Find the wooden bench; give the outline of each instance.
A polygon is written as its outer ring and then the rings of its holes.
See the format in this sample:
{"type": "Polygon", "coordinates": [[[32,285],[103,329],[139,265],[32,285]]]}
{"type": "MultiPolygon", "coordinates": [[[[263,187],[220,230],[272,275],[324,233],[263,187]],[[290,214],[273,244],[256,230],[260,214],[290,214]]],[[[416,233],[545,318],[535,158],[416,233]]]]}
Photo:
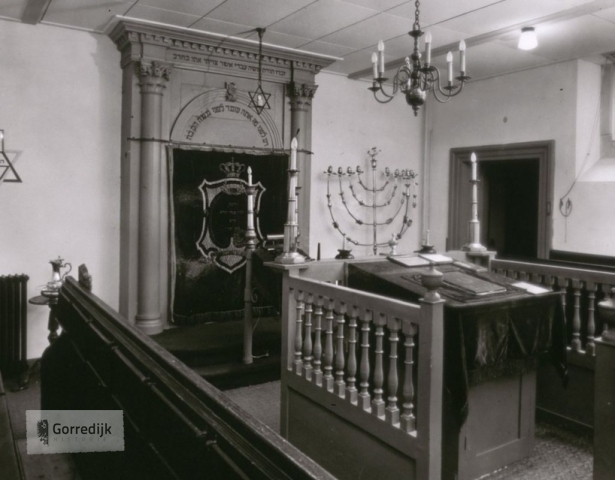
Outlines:
{"type": "Polygon", "coordinates": [[[4,385],[2,380],[2,376],[0,373],[0,467],[1,476],[3,480],[19,480],[23,478],[20,466],[19,457],[15,447],[15,443],[12,431],[4,385]]]}
{"type": "Polygon", "coordinates": [[[200,478],[241,479],[334,479],[330,474],[263,424],[244,411],[176,358],[129,324],[124,318],[71,278],[66,279],[55,312],[63,330],[57,341],[47,349],[42,359],[41,373],[43,409],[119,409],[124,411],[125,451],[74,455],[83,478],[101,478],[196,479],[200,478]]]}

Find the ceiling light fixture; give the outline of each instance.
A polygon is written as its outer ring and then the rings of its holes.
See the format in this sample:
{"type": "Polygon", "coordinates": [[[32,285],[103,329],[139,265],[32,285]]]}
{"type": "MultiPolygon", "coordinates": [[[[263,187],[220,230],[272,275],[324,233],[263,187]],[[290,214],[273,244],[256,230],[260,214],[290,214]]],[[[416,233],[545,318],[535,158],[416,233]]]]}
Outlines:
{"type": "Polygon", "coordinates": [[[537,47],[538,43],[534,27],[524,27],[521,32],[522,32],[518,43],[518,48],[522,50],[531,50],[537,47]]]}
{"type": "Polygon", "coordinates": [[[424,33],[420,28],[419,15],[420,2],[416,0],[415,5],[415,21],[409,35],[414,38],[414,49],[411,57],[406,57],[405,62],[398,70],[393,79],[393,89],[391,95],[384,91],[383,83],[389,79],[384,78],[385,67],[384,56],[384,44],[381,39],[378,45],[378,53],[372,53],[373,75],[373,86],[368,88],[374,93],[375,99],[380,103],[387,103],[391,101],[399,89],[406,97],[406,101],[412,108],[416,117],[419,109],[425,102],[429,91],[433,92],[434,97],[441,103],[447,102],[450,98],[460,93],[466,81],[470,79],[466,74],[466,45],[462,39],[459,45],[460,59],[460,73],[455,79],[460,83],[453,85],[453,54],[448,52],[446,58],[448,66],[448,78],[447,83],[443,88],[440,84],[440,77],[439,70],[431,64],[431,33],[427,33],[425,39],[425,60],[421,63],[421,54],[418,47],[418,40],[424,33]],[[382,92],[383,99],[378,97],[378,92],[382,92]]]}
{"type": "Polygon", "coordinates": [[[271,95],[272,94],[267,93],[266,94],[262,88],[262,41],[263,35],[266,30],[265,28],[257,28],[256,30],[259,36],[259,47],[258,70],[258,86],[255,92],[249,92],[250,100],[249,107],[251,107],[260,115],[264,109],[271,109],[268,101],[271,95]]]}

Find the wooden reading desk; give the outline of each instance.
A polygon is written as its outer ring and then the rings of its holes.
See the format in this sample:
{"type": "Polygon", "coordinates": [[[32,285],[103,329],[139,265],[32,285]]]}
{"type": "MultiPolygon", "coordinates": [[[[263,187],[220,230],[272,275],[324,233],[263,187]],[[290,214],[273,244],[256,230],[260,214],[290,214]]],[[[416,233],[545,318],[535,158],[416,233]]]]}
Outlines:
{"type": "MultiPolygon", "coordinates": [[[[463,262],[439,264],[436,269],[442,273],[444,282],[438,291],[446,303],[444,309],[444,368],[442,479],[472,480],[529,455],[534,444],[536,373],[537,355],[544,353],[551,354],[554,365],[566,376],[565,323],[560,294],[549,291],[533,294],[513,285],[518,282],[463,262]]],[[[421,275],[429,266],[404,266],[387,259],[348,264],[348,287],[416,303],[426,292],[420,281],[421,275]]]]}

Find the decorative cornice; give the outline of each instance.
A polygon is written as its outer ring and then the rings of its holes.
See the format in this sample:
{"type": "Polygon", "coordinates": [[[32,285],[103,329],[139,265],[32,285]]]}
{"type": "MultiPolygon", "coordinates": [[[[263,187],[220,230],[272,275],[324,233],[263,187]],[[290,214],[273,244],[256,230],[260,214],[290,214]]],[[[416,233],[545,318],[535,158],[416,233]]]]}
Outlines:
{"type": "MultiPolygon", "coordinates": [[[[258,61],[258,42],[232,37],[226,37],[214,34],[183,28],[137,21],[125,18],[121,18],[107,33],[121,52],[125,52],[132,44],[148,44],[165,47],[172,50],[205,54],[234,59],[258,61]]],[[[263,44],[263,65],[269,65],[310,71],[315,74],[338,59],[338,58],[263,44]]]]}

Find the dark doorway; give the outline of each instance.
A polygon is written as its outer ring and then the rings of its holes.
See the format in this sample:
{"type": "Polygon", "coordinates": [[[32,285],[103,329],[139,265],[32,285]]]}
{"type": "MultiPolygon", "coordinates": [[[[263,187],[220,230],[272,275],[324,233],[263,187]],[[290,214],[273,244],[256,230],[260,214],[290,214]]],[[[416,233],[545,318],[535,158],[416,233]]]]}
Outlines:
{"type": "Polygon", "coordinates": [[[468,241],[468,223],[471,218],[472,185],[470,181],[471,175],[471,154],[475,153],[477,157],[479,181],[478,187],[479,217],[481,224],[481,243],[500,257],[533,258],[547,259],[551,250],[552,230],[552,207],[554,148],[554,141],[468,147],[451,149],[450,168],[449,216],[447,250],[460,250],[468,241]]]}
{"type": "Polygon", "coordinates": [[[482,192],[483,205],[481,218],[483,243],[490,250],[496,251],[500,257],[510,257],[537,258],[538,233],[539,169],[539,159],[529,159],[525,160],[505,160],[480,162],[480,173],[482,192]]]}

